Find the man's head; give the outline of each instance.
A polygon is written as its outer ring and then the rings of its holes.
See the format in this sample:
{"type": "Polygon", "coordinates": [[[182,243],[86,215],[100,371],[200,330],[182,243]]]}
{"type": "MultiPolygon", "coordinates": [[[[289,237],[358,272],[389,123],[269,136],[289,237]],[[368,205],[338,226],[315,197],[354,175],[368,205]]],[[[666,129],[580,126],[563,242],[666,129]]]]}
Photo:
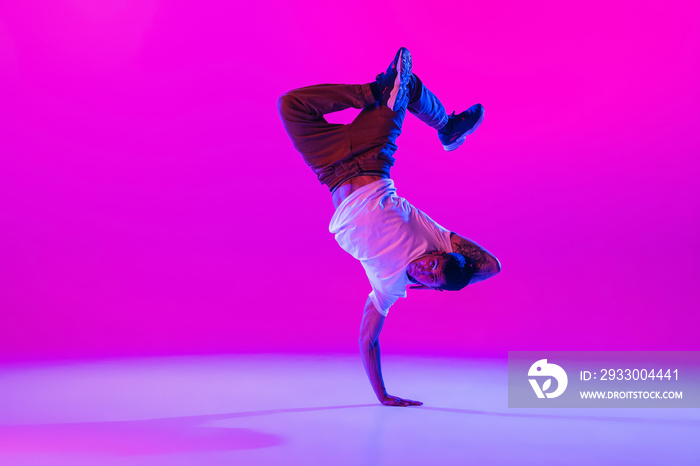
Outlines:
{"type": "Polygon", "coordinates": [[[424,287],[442,290],[448,290],[453,291],[460,290],[468,284],[474,272],[472,263],[465,258],[462,254],[454,253],[441,253],[437,252],[424,255],[409,263],[407,269],[407,273],[411,281],[424,287]]]}

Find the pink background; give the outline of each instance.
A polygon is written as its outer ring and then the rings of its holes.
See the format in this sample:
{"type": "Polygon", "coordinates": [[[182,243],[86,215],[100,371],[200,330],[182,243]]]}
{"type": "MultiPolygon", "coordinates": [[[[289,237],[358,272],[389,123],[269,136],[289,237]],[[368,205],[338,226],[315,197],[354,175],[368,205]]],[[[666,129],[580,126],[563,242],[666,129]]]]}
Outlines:
{"type": "MultiPolygon", "coordinates": [[[[382,337],[384,351],[438,354],[494,354],[509,350],[699,350],[700,170],[699,154],[700,8],[697,2],[606,1],[493,3],[369,2],[257,2],[126,0],[115,2],[27,0],[0,4],[0,358],[10,360],[32,358],[257,351],[356,352],[360,317],[369,287],[360,264],[340,249],[327,229],[333,209],[327,189],[319,184],[286,137],[276,111],[276,98],[288,89],[324,82],[366,83],[386,67],[400,45],[412,50],[415,72],[452,112],[481,101],[487,110],[484,124],[458,152],[444,153],[433,130],[407,116],[393,174],[399,193],[444,226],[482,244],[503,262],[502,275],[458,293],[412,292],[391,309],[382,337]]],[[[353,116],[340,114],[333,121],[348,121],[353,116]]]]}

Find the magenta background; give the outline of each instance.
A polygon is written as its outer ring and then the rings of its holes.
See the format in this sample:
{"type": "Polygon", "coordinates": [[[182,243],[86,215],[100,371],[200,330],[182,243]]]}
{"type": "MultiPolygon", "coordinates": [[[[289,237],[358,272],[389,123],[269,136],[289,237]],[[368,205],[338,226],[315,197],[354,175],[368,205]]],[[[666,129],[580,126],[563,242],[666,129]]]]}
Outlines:
{"type": "Polygon", "coordinates": [[[355,351],[362,308],[369,288],[360,264],[340,249],[326,229],[333,211],[330,197],[291,146],[276,113],[276,98],[288,89],[323,82],[366,83],[385,68],[400,45],[413,51],[414,70],[452,112],[482,101],[487,113],[483,126],[458,152],[444,153],[432,130],[411,116],[406,119],[393,174],[399,193],[441,224],[482,244],[503,262],[502,275],[459,293],[412,292],[391,310],[382,337],[384,351],[455,354],[492,354],[507,350],[554,349],[699,350],[699,133],[700,8],[696,1],[660,2],[473,2],[432,8],[429,2],[268,2],[122,0],[113,2],[27,0],[0,4],[0,357],[4,359],[239,351],[355,351]]]}

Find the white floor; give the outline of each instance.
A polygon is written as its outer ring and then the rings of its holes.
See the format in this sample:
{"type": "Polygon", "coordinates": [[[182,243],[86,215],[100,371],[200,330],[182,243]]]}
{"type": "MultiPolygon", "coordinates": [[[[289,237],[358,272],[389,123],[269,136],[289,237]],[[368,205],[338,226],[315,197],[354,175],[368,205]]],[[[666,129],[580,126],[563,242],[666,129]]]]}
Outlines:
{"type": "Polygon", "coordinates": [[[242,355],[150,358],[43,364],[8,364],[0,366],[0,465],[281,465],[408,465],[412,464],[539,465],[700,465],[700,409],[543,410],[507,409],[506,360],[470,360],[383,356],[385,377],[390,393],[425,402],[423,407],[391,408],[377,404],[357,356],[242,355]]]}

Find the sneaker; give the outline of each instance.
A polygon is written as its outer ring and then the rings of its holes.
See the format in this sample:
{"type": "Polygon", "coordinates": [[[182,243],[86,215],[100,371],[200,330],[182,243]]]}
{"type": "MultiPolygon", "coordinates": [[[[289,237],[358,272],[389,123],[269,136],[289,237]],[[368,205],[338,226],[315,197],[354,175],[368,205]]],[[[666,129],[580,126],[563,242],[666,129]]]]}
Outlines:
{"type": "Polygon", "coordinates": [[[446,151],[452,151],[456,149],[465,141],[466,137],[474,132],[481,123],[484,117],[484,107],[480,104],[475,104],[465,111],[457,115],[453,112],[448,118],[448,122],[445,127],[438,131],[439,138],[443,146],[446,151]]]}
{"type": "Polygon", "coordinates": [[[409,96],[408,85],[412,76],[412,62],[411,55],[408,49],[401,47],[386,72],[379,75],[376,78],[380,96],[379,103],[385,105],[395,112],[399,109],[408,105],[409,96]]]}

